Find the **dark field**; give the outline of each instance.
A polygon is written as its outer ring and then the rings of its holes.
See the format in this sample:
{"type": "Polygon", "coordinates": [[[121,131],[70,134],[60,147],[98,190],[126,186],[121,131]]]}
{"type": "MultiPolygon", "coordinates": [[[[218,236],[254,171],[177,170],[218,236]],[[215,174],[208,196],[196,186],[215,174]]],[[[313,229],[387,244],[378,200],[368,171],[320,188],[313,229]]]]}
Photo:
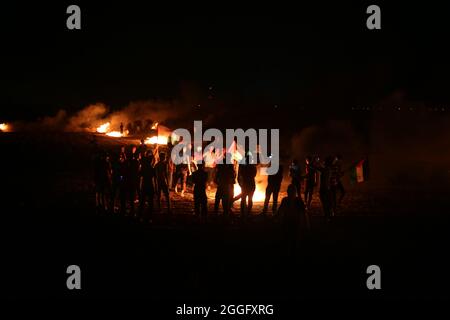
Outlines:
{"type": "MultiPolygon", "coordinates": [[[[254,215],[245,224],[239,219],[237,204],[231,220],[224,220],[222,216],[211,214],[206,224],[194,216],[190,193],[184,198],[173,195],[174,214],[170,216],[157,212],[153,224],[141,223],[130,217],[96,212],[91,178],[90,151],[90,136],[82,134],[42,133],[0,134],[1,161],[2,253],[2,294],[14,297],[99,298],[107,297],[144,298],[171,301],[241,301],[266,301],[270,303],[295,299],[351,298],[364,299],[415,298],[448,298],[450,262],[447,261],[450,223],[448,189],[435,189],[425,185],[402,187],[377,187],[366,184],[347,188],[348,194],[338,214],[331,223],[325,223],[316,194],[312,210],[312,231],[304,236],[299,248],[293,253],[287,251],[279,221],[271,216],[264,218],[254,215]],[[66,289],[66,267],[72,264],[80,265],[82,272],[82,290],[74,293],[66,289]],[[382,291],[369,291],[366,287],[366,267],[372,264],[380,265],[382,273],[382,291]]],[[[106,148],[115,148],[120,144],[113,139],[99,138],[100,144],[106,148]]],[[[262,205],[258,202],[255,212],[259,212],[262,205]]]]}

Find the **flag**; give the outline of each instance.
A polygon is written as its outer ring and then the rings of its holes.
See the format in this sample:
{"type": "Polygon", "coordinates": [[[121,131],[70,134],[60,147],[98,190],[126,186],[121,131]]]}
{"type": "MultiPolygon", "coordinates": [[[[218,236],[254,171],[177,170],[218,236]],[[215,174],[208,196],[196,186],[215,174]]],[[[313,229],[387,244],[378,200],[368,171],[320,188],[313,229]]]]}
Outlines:
{"type": "Polygon", "coordinates": [[[368,166],[368,159],[366,158],[361,160],[353,167],[353,168],[350,176],[352,184],[356,183],[360,183],[368,180],[369,167],[368,166]]]}

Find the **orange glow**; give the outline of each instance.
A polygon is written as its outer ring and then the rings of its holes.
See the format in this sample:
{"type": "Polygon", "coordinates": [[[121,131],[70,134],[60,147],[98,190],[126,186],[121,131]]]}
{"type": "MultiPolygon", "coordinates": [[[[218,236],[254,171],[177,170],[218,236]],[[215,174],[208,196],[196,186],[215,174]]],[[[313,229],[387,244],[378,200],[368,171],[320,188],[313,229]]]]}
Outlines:
{"type": "MultiPolygon", "coordinates": [[[[263,190],[262,186],[258,185],[256,185],[256,189],[253,195],[253,198],[252,198],[254,202],[263,202],[265,199],[265,190],[263,190]]],[[[235,197],[241,193],[241,188],[238,183],[234,184],[234,197],[235,197]]],[[[239,199],[238,202],[240,201],[239,199]]]]}
{"type": "Polygon", "coordinates": [[[117,131],[113,131],[111,132],[106,133],[107,136],[114,137],[119,138],[117,137],[121,137],[124,135],[117,131]]]}
{"type": "Polygon", "coordinates": [[[108,122],[106,123],[105,123],[99,126],[96,130],[98,133],[107,133],[109,131],[110,123],[108,122]]]}
{"type": "Polygon", "coordinates": [[[8,132],[9,130],[9,125],[5,123],[1,123],[0,126],[0,131],[4,132],[8,132]]]}
{"type": "Polygon", "coordinates": [[[144,142],[146,144],[157,144],[166,145],[168,142],[168,137],[162,136],[153,136],[151,137],[147,137],[144,142]]]}
{"type": "Polygon", "coordinates": [[[152,125],[151,129],[153,130],[157,129],[157,128],[159,124],[160,123],[156,122],[152,125]]]}

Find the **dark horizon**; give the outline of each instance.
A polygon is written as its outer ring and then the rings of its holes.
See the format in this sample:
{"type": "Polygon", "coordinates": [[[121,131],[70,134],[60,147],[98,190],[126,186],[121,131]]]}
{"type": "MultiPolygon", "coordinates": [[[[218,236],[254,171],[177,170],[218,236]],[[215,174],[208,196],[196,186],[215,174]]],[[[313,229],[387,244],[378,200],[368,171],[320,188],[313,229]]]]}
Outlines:
{"type": "Polygon", "coordinates": [[[371,32],[365,28],[365,5],[302,6],[295,15],[287,10],[262,11],[252,15],[238,14],[232,15],[214,12],[192,14],[189,10],[184,15],[164,9],[110,5],[98,6],[82,3],[82,30],[70,31],[65,28],[65,4],[52,5],[12,6],[3,8],[6,15],[1,22],[3,49],[1,55],[2,62],[1,118],[17,120],[51,115],[59,109],[75,112],[92,103],[102,102],[117,110],[134,101],[159,99],[169,101],[188,95],[193,95],[193,102],[205,100],[212,86],[214,98],[233,110],[248,108],[261,108],[268,111],[275,105],[295,112],[298,106],[331,114],[362,106],[374,106],[399,91],[404,93],[409,100],[434,105],[449,105],[450,97],[445,84],[450,68],[444,37],[447,28],[440,16],[445,14],[438,6],[427,8],[414,4],[406,6],[392,4],[383,6],[383,29],[371,32]]]}

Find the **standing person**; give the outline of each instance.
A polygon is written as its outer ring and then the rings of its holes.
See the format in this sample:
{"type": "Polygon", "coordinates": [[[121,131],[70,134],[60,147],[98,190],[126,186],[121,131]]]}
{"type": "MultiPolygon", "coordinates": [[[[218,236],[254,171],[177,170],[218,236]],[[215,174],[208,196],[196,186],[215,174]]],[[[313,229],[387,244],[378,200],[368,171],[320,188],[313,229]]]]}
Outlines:
{"type": "Polygon", "coordinates": [[[257,172],[256,166],[250,156],[246,156],[242,162],[239,166],[238,173],[238,182],[241,188],[241,216],[245,218],[247,214],[251,212],[253,204],[253,195],[255,191],[256,187],[255,179],[257,172]]]}
{"type": "Polygon", "coordinates": [[[140,144],[137,150],[138,158],[142,159],[146,154],[147,148],[148,150],[146,143],[145,145],[145,140],[143,138],[140,140],[140,144]]]}
{"type": "Polygon", "coordinates": [[[144,156],[141,162],[141,172],[142,181],[140,197],[139,202],[139,215],[141,220],[144,220],[144,210],[146,199],[148,202],[148,219],[151,221],[153,213],[154,204],[155,186],[155,179],[156,175],[155,170],[153,166],[153,155],[151,151],[146,151],[144,156]]]}
{"type": "Polygon", "coordinates": [[[118,187],[120,202],[120,213],[124,215],[126,214],[126,209],[127,189],[129,173],[128,166],[126,159],[125,153],[120,152],[119,157],[118,170],[119,180],[118,187]]]}
{"type": "Polygon", "coordinates": [[[289,172],[291,179],[291,183],[295,186],[297,194],[298,197],[301,198],[301,183],[302,177],[300,167],[298,163],[297,159],[293,159],[291,164],[289,168],[289,172]]]}
{"type": "Polygon", "coordinates": [[[119,192],[120,184],[120,164],[119,159],[117,153],[111,160],[111,190],[110,205],[110,209],[111,213],[115,213],[115,208],[116,198],[119,192]]]}
{"type": "Polygon", "coordinates": [[[169,190],[172,190],[173,188],[173,178],[175,170],[175,165],[172,159],[172,155],[173,145],[171,141],[169,141],[167,145],[168,149],[168,186],[169,190]]]}
{"type": "Polygon", "coordinates": [[[231,208],[234,189],[233,187],[236,179],[236,174],[232,163],[231,154],[226,153],[226,163],[218,164],[217,167],[216,179],[217,189],[215,197],[215,202],[214,209],[217,213],[220,203],[222,201],[223,212],[225,216],[228,216],[231,208]]]}
{"type": "Polygon", "coordinates": [[[314,161],[312,157],[311,156],[307,156],[305,160],[305,188],[304,197],[306,204],[306,208],[310,210],[315,185],[316,187],[318,173],[316,167],[316,165],[312,162],[314,161]]]}
{"type": "Polygon", "coordinates": [[[122,157],[124,158],[122,159],[126,159],[127,157],[126,153],[126,149],[125,146],[122,146],[119,154],[119,160],[121,156],[122,157]]]}
{"type": "Polygon", "coordinates": [[[340,181],[340,179],[342,175],[342,170],[339,162],[337,156],[333,156],[335,157],[331,157],[330,174],[330,203],[333,217],[336,214],[337,210],[337,194],[338,186],[340,183],[343,189],[342,183],[340,181]]]}
{"type": "Polygon", "coordinates": [[[136,196],[140,194],[140,177],[139,173],[140,165],[138,157],[137,148],[133,145],[132,151],[127,161],[128,161],[128,191],[130,211],[130,215],[135,216],[135,206],[136,196]]]}
{"type": "Polygon", "coordinates": [[[343,170],[342,169],[342,156],[338,153],[335,157],[333,166],[334,164],[336,175],[336,193],[340,193],[339,200],[337,201],[337,205],[341,203],[346,193],[345,189],[341,180],[344,174],[343,170]]]}
{"type": "Polygon", "coordinates": [[[280,190],[283,177],[283,166],[279,164],[279,169],[277,173],[273,175],[269,175],[268,178],[268,183],[266,188],[264,206],[262,214],[267,214],[270,199],[271,195],[273,197],[272,212],[274,214],[277,212],[278,198],[280,190]]]}
{"type": "Polygon", "coordinates": [[[203,156],[204,165],[204,169],[206,172],[208,177],[207,182],[207,187],[209,191],[214,181],[214,176],[216,164],[216,159],[214,149],[213,147],[210,147],[210,149],[205,151],[204,155],[203,156]]]}
{"type": "Polygon", "coordinates": [[[196,216],[201,216],[205,218],[207,217],[207,203],[206,186],[208,178],[207,172],[204,169],[204,164],[198,164],[197,169],[192,175],[192,180],[194,184],[194,207],[196,216]]]}
{"type": "Polygon", "coordinates": [[[320,188],[319,192],[320,198],[322,204],[324,215],[329,222],[333,214],[332,195],[331,174],[333,159],[332,157],[326,157],[323,167],[316,167],[320,174],[320,188]]]}
{"type": "Polygon", "coordinates": [[[120,124],[120,133],[122,136],[124,132],[123,128],[124,130],[124,126],[122,122],[120,124]]]}
{"type": "Polygon", "coordinates": [[[191,157],[187,154],[186,153],[186,147],[183,149],[184,155],[182,159],[182,163],[178,164],[176,167],[175,191],[177,194],[178,192],[178,183],[179,181],[182,187],[181,196],[184,197],[184,193],[186,192],[187,180],[188,175],[191,175],[191,157]]]}
{"type": "Polygon", "coordinates": [[[218,213],[219,204],[222,199],[223,194],[223,190],[222,186],[219,186],[218,182],[222,180],[221,178],[223,175],[224,170],[225,158],[226,151],[227,150],[223,149],[219,151],[215,160],[216,162],[216,170],[214,178],[214,182],[217,186],[215,195],[214,210],[215,213],[218,213]]]}
{"type": "Polygon", "coordinates": [[[157,195],[158,205],[161,210],[161,193],[163,193],[167,203],[167,212],[171,214],[171,206],[169,193],[168,178],[168,164],[165,153],[160,153],[159,157],[160,161],[156,164],[155,168],[157,185],[157,195]]]}
{"type": "Polygon", "coordinates": [[[300,236],[310,229],[310,221],[309,216],[305,210],[305,205],[301,198],[297,197],[297,192],[294,185],[288,185],[287,193],[287,197],[283,198],[278,211],[279,215],[282,217],[282,221],[284,234],[288,247],[289,251],[292,252],[296,247],[300,236]]]}
{"type": "Polygon", "coordinates": [[[109,158],[105,152],[99,151],[94,156],[94,177],[96,196],[96,208],[103,211],[107,211],[107,201],[106,195],[110,189],[111,183],[111,166],[109,160],[109,158]]]}

